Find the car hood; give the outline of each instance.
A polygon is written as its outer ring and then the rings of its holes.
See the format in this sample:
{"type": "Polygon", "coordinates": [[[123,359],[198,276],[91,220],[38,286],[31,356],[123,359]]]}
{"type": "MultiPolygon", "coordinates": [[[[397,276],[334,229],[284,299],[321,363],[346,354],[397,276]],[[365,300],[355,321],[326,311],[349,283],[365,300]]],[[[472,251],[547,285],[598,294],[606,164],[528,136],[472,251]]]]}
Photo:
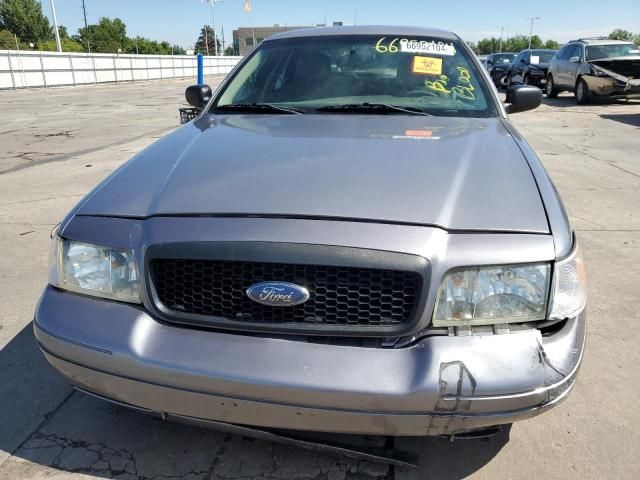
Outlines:
{"type": "Polygon", "coordinates": [[[532,174],[522,152],[498,118],[485,119],[390,115],[311,114],[307,115],[236,115],[219,116],[207,115],[180,128],[139,154],[113,174],[82,203],[76,214],[145,218],[158,215],[266,216],[339,219],[438,226],[450,230],[507,231],[549,233],[545,211],[532,174]]]}

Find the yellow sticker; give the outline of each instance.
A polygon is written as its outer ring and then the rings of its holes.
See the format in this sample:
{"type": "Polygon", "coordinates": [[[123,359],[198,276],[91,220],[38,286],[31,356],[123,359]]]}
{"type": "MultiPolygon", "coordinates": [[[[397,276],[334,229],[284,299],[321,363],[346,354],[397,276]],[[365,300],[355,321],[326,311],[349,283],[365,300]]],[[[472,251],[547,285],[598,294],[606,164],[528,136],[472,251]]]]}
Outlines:
{"type": "Polygon", "coordinates": [[[442,58],[436,58],[419,56],[415,56],[413,63],[413,73],[431,75],[441,75],[442,71],[442,58]]]}

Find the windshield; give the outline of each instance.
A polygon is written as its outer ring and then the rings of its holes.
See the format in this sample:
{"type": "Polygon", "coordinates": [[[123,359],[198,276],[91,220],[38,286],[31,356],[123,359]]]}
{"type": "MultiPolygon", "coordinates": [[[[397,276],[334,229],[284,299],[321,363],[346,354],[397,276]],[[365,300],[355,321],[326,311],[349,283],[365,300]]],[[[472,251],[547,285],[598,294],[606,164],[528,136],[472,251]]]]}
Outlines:
{"type": "Polygon", "coordinates": [[[511,54],[498,54],[494,55],[494,61],[493,59],[494,64],[507,64],[512,63],[514,58],[515,58],[516,54],[515,54],[509,53],[511,54]]]}
{"type": "MultiPolygon", "coordinates": [[[[496,116],[496,111],[488,90],[466,51],[458,42],[430,37],[408,37],[356,35],[336,35],[323,37],[302,37],[264,42],[237,72],[221,93],[214,107],[226,112],[233,110],[232,105],[265,105],[294,108],[306,113],[347,112],[330,107],[372,104],[414,109],[434,115],[465,116],[496,116]]],[[[397,109],[373,110],[368,113],[409,114],[397,109]]]]}
{"type": "Polygon", "coordinates": [[[549,63],[555,54],[555,51],[541,50],[531,50],[531,56],[530,63],[532,64],[549,63]]]}
{"type": "Polygon", "coordinates": [[[586,59],[587,61],[599,59],[635,55],[640,55],[640,47],[639,47],[632,43],[626,44],[616,44],[600,45],[586,46],[586,59]]]}

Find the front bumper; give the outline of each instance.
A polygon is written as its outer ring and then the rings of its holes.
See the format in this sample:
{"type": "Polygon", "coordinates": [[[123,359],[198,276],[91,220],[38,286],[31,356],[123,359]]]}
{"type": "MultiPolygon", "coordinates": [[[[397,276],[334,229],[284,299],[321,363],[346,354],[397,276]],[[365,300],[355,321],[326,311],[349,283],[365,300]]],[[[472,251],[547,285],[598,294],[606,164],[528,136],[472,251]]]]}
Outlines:
{"type": "Polygon", "coordinates": [[[139,307],[66,293],[48,286],[40,302],[34,321],[35,335],[47,360],[73,384],[91,393],[164,416],[280,428],[350,433],[396,435],[432,435],[453,434],[528,418],[543,412],[567,396],[574,384],[584,351],[586,313],[567,321],[561,330],[545,338],[536,330],[507,334],[479,336],[439,336],[425,338],[408,348],[386,349],[326,345],[175,327],[157,322],[139,307]]]}

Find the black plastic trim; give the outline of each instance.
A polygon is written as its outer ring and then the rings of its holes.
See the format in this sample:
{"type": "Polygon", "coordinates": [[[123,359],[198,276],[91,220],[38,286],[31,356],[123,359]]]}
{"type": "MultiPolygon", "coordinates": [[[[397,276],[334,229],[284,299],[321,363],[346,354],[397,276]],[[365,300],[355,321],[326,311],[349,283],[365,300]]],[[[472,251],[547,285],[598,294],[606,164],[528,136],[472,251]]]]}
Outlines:
{"type": "Polygon", "coordinates": [[[145,285],[148,296],[145,305],[152,314],[160,320],[169,323],[238,331],[242,331],[331,336],[379,337],[400,336],[410,332],[424,315],[431,275],[431,266],[429,261],[421,256],[390,252],[349,247],[308,244],[260,242],[182,242],[151,245],[146,249],[144,257],[145,285]],[[224,318],[178,312],[166,308],[159,299],[152,278],[152,259],[168,258],[279,263],[307,265],[321,265],[407,271],[419,274],[421,278],[421,291],[409,320],[403,324],[371,327],[336,325],[319,326],[295,323],[271,324],[252,322],[240,322],[224,318]]]}

